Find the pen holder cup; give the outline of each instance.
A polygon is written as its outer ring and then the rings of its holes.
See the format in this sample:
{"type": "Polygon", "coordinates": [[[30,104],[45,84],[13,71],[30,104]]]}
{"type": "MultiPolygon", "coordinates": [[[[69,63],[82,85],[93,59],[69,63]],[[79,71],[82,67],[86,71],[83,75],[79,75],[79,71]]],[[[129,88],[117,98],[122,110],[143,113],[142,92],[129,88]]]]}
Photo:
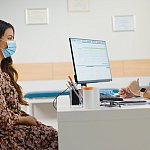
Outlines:
{"type": "MultiPolygon", "coordinates": [[[[70,105],[81,105],[82,104],[82,100],[79,94],[79,91],[77,90],[73,91],[75,90],[70,90],[70,105]]],[[[81,93],[82,93],[80,89],[79,88],[80,92],[81,93]]]]}

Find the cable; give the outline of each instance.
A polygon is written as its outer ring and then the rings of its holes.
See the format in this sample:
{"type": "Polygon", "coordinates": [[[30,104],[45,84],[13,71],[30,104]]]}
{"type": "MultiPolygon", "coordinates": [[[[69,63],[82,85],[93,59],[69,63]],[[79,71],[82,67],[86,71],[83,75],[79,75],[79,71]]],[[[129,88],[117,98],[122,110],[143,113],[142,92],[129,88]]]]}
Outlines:
{"type": "Polygon", "coordinates": [[[57,98],[68,90],[69,88],[68,87],[60,93],[54,98],[53,102],[53,106],[56,111],[57,109],[57,98]]]}

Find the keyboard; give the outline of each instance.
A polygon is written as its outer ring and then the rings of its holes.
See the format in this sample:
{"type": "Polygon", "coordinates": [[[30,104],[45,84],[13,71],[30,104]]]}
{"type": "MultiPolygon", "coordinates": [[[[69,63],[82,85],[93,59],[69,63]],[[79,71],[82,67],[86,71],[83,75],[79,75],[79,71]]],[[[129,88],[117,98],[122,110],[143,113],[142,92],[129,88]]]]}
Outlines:
{"type": "Polygon", "coordinates": [[[123,98],[119,97],[116,97],[112,95],[106,94],[101,93],[100,96],[100,101],[108,101],[106,100],[111,101],[123,101],[123,98]]]}

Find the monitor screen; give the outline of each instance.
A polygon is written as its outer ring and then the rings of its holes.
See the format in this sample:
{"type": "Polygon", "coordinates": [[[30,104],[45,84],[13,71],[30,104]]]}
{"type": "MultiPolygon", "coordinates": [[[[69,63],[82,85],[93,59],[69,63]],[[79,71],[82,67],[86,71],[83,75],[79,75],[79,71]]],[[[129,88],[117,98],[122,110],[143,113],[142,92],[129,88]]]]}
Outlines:
{"type": "Polygon", "coordinates": [[[78,38],[69,38],[70,48],[71,46],[71,52],[73,63],[75,75],[75,81],[79,84],[95,83],[100,82],[107,82],[112,80],[111,72],[110,67],[108,55],[107,51],[106,42],[101,40],[84,39],[78,38]]]}

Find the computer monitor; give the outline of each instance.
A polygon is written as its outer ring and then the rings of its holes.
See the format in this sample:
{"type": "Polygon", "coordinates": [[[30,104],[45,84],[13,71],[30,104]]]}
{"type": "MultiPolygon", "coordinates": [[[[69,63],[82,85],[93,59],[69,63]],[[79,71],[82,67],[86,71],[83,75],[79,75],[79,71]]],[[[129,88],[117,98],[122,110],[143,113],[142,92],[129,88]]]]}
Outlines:
{"type": "Polygon", "coordinates": [[[87,83],[91,83],[104,82],[112,81],[111,71],[110,68],[109,59],[107,51],[106,42],[101,40],[88,39],[74,38],[69,38],[70,48],[71,46],[71,52],[74,70],[75,76],[75,81],[77,84],[86,85],[87,83]]]}

